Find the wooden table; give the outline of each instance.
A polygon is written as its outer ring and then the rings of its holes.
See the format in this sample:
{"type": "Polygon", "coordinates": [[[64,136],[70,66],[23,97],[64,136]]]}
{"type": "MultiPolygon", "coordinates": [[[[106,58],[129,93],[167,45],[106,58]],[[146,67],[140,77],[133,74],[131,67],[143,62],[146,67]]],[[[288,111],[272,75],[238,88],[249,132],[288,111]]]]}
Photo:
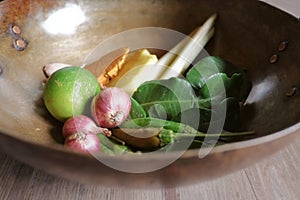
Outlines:
{"type": "Polygon", "coordinates": [[[215,180],[197,184],[195,185],[170,189],[148,190],[131,190],[119,188],[111,188],[99,187],[91,185],[83,185],[49,175],[41,171],[24,164],[0,152],[0,175],[1,179],[0,186],[0,200],[8,199],[17,200],[21,199],[40,200],[53,199],[58,200],[91,199],[126,199],[130,200],[137,199],[173,200],[186,199],[196,199],[222,200],[226,199],[231,200],[237,199],[246,200],[258,199],[256,200],[295,200],[300,198],[300,138],[292,144],[267,159],[248,168],[220,178],[215,180]]]}
{"type": "MultiPolygon", "coordinates": [[[[209,182],[200,183],[195,185],[170,189],[148,190],[131,190],[119,188],[109,188],[78,184],[61,178],[52,176],[22,163],[7,155],[0,151],[0,200],[10,199],[15,200],[23,199],[38,200],[45,200],[49,199],[53,200],[96,199],[126,199],[130,200],[135,199],[152,199],[159,200],[163,199],[170,200],[186,199],[233,200],[235,199],[248,200],[256,199],[261,200],[293,200],[300,199],[300,138],[293,143],[269,158],[253,166],[209,182]]],[[[287,1],[275,0],[267,0],[296,15],[300,16],[300,5],[299,0],[291,0],[287,1]]]]}

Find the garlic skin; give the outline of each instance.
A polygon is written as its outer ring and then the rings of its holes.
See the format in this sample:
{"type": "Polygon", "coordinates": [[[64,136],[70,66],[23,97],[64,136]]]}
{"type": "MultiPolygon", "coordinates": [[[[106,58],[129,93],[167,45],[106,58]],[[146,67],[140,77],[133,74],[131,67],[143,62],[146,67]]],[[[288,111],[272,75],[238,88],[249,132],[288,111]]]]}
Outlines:
{"type": "Polygon", "coordinates": [[[46,77],[47,78],[48,78],[55,72],[60,69],[71,66],[72,65],[61,63],[52,63],[48,64],[43,67],[43,71],[46,77]]]}
{"type": "Polygon", "coordinates": [[[120,125],[126,120],[129,115],[131,107],[131,103],[130,96],[125,92],[121,89],[116,87],[110,87],[103,89],[100,93],[93,98],[91,105],[91,113],[93,117],[93,118],[100,127],[107,128],[114,128],[120,125]]]}

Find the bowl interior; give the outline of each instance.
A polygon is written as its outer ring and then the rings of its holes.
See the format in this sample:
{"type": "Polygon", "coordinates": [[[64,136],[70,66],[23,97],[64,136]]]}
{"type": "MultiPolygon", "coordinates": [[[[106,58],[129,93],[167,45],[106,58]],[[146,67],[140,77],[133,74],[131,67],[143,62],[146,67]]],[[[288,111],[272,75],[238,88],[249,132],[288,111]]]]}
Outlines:
{"type": "Polygon", "coordinates": [[[243,110],[242,118],[243,130],[253,130],[258,134],[254,137],[264,136],[291,126],[300,120],[300,95],[297,91],[292,95],[286,94],[295,88],[300,87],[300,59],[298,55],[300,50],[300,26],[298,20],[278,10],[263,3],[255,1],[239,1],[235,0],[225,1],[219,0],[189,1],[148,1],[144,0],[120,1],[86,1],[74,1],[70,0],[50,1],[26,0],[22,4],[14,1],[4,1],[0,3],[0,10],[4,13],[0,17],[1,28],[0,35],[0,65],[1,69],[0,82],[0,132],[19,138],[47,145],[58,145],[62,140],[60,132],[61,124],[55,121],[45,109],[42,98],[44,75],[41,68],[46,64],[57,62],[78,65],[84,64],[86,56],[101,42],[113,35],[133,28],[150,27],[160,27],[175,30],[185,34],[189,33],[213,13],[217,12],[219,16],[216,23],[216,33],[205,49],[211,54],[223,57],[236,65],[247,69],[251,78],[252,88],[243,110]],[[66,33],[51,32],[49,24],[44,25],[49,18],[65,8],[71,8],[76,11],[74,17],[74,27],[66,33]],[[19,51],[13,45],[15,39],[24,39],[27,43],[26,49],[19,51]],[[21,28],[21,33],[17,35],[10,33],[9,29],[14,24],[21,28]],[[279,51],[278,46],[283,41],[288,41],[288,48],[284,51],[279,51]],[[279,54],[279,60],[272,65],[269,60],[273,54],[279,54]]]}

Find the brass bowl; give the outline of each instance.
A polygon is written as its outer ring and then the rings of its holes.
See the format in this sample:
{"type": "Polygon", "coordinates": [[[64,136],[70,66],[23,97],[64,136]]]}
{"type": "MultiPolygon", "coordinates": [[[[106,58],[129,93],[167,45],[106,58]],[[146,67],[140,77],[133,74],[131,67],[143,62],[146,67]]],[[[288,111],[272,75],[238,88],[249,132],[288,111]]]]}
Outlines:
{"type": "MultiPolygon", "coordinates": [[[[194,183],[215,178],[248,166],[275,152],[295,139],[300,133],[300,94],[297,90],[300,86],[300,27],[299,20],[277,9],[259,1],[217,0],[189,1],[148,1],[144,0],[118,1],[103,0],[99,1],[75,1],[69,0],[51,1],[25,0],[21,1],[6,1],[0,2],[0,67],[1,71],[0,80],[0,146],[1,150],[28,164],[52,174],[81,182],[103,185],[147,188],[152,187],[168,187],[194,183]],[[60,132],[61,124],[55,121],[46,110],[41,99],[43,88],[44,75],[41,68],[46,64],[56,62],[81,64],[88,53],[99,43],[111,35],[134,28],[143,27],[163,27],[187,34],[214,12],[218,12],[219,17],[216,24],[216,34],[206,47],[209,54],[222,56],[236,64],[247,68],[253,85],[252,90],[247,101],[249,105],[243,111],[244,129],[256,131],[256,138],[215,147],[212,152],[201,160],[198,156],[198,150],[188,150],[180,158],[165,168],[147,173],[126,173],[111,168],[91,156],[74,153],[63,148],[60,132]],[[58,34],[48,34],[41,25],[51,13],[65,7],[67,3],[75,4],[81,7],[87,20],[79,26],[73,34],[66,35],[58,34]]],[[[116,161],[123,165],[137,161],[141,167],[151,163],[159,163],[165,159],[174,156],[173,152],[167,154],[147,155],[135,157],[129,156],[117,156],[111,157],[103,155],[103,159],[116,161]]]]}

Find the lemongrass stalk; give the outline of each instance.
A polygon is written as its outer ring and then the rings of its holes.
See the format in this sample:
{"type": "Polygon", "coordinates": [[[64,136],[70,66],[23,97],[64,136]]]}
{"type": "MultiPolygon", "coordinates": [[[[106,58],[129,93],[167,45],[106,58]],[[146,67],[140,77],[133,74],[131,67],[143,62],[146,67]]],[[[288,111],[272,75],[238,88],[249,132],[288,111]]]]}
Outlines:
{"type": "Polygon", "coordinates": [[[193,36],[194,38],[195,33],[202,27],[200,26],[193,30],[193,32],[189,34],[189,37],[186,37],[182,40],[175,46],[169,51],[165,54],[158,60],[157,64],[163,66],[169,66],[175,59],[180,53],[183,49],[188,43],[193,36]]]}
{"type": "Polygon", "coordinates": [[[206,35],[197,42],[195,41],[191,41],[191,46],[187,47],[188,51],[184,52],[180,55],[178,55],[168,68],[159,78],[160,79],[166,79],[183,74],[203,49],[204,47],[213,36],[214,34],[214,28],[209,31],[207,35],[206,35]]]}
{"type": "Polygon", "coordinates": [[[215,14],[208,18],[202,26],[194,31],[191,38],[189,37],[186,38],[172,49],[171,51],[161,58],[159,59],[158,64],[170,67],[162,73],[159,78],[160,79],[171,78],[169,77],[174,75],[178,76],[180,73],[184,72],[202,50],[204,47],[214,34],[214,29],[213,27],[218,14],[215,14]],[[176,74],[177,71],[177,75],[176,74]]]}

